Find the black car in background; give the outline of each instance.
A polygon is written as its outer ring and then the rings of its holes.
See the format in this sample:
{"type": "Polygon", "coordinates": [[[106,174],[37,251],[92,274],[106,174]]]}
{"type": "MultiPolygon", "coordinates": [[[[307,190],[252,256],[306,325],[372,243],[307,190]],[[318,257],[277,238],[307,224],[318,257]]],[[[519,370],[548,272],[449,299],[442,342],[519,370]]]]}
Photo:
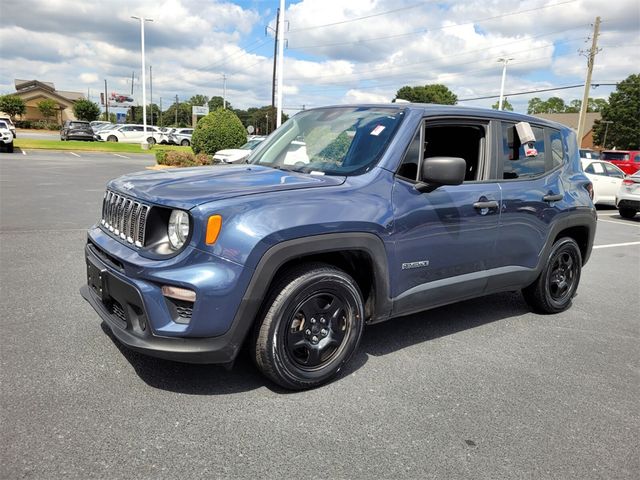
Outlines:
{"type": "Polygon", "coordinates": [[[61,128],[60,135],[62,141],[69,140],[78,140],[95,141],[95,135],[90,123],[86,121],[66,120],[61,128]]]}

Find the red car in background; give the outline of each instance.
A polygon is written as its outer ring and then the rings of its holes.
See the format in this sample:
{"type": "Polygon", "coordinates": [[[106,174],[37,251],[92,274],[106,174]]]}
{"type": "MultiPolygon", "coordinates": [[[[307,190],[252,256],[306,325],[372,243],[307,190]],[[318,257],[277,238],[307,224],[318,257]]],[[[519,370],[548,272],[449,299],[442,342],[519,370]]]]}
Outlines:
{"type": "Polygon", "coordinates": [[[631,175],[640,170],[640,151],[614,150],[605,150],[601,152],[601,159],[610,162],[625,172],[626,175],[631,175]]]}

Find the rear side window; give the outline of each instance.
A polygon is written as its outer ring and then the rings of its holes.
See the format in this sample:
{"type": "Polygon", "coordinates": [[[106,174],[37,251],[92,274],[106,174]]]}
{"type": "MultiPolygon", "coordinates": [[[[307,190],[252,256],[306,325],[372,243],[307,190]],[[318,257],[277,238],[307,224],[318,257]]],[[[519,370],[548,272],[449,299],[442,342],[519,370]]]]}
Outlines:
{"type": "Polygon", "coordinates": [[[625,152],[603,152],[601,157],[605,160],[629,160],[629,154],[625,152]]]}
{"type": "Polygon", "coordinates": [[[502,140],[503,166],[502,179],[520,179],[536,177],[544,174],[547,169],[546,165],[544,133],[543,129],[538,127],[532,126],[532,130],[536,140],[534,145],[538,154],[531,156],[526,156],[525,151],[525,145],[521,144],[514,124],[510,123],[502,123],[502,140]]]}

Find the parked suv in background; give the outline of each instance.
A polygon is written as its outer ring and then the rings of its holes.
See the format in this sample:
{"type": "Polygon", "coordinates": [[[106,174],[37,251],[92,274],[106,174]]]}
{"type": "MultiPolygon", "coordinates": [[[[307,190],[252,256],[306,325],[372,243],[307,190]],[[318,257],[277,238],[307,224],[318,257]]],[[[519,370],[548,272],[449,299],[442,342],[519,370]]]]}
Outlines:
{"type": "Polygon", "coordinates": [[[570,307],[584,266],[591,253],[596,227],[591,184],[581,169],[575,134],[567,127],[537,118],[499,111],[415,104],[328,107],[301,111],[254,149],[246,164],[134,173],[108,182],[100,221],[89,230],[86,248],[87,282],[80,292],[123,344],[146,354],[187,362],[231,364],[246,343],[259,369],[273,381],[291,390],[315,387],[334,377],[354,354],[365,325],[480,296],[521,289],[532,309],[544,313],[558,313],[570,307]]]}
{"type": "Polygon", "coordinates": [[[13,139],[17,138],[16,129],[14,124],[9,116],[4,115],[0,115],[0,121],[4,121],[7,126],[7,127],[11,132],[13,135],[13,139]]]}
{"type": "Polygon", "coordinates": [[[99,130],[97,133],[98,138],[102,141],[128,143],[141,143],[145,140],[145,136],[148,144],[152,145],[158,142],[161,137],[160,131],[155,127],[147,125],[145,134],[144,126],[142,125],[125,124],[99,130]]]}
{"type": "Polygon", "coordinates": [[[0,145],[6,149],[8,153],[13,153],[14,147],[14,136],[9,126],[5,120],[0,120],[0,145]]]}
{"type": "Polygon", "coordinates": [[[612,163],[622,170],[628,175],[632,175],[640,169],[640,151],[614,150],[606,150],[601,152],[601,159],[612,163]]]}
{"type": "Polygon", "coordinates": [[[75,140],[95,141],[95,134],[89,122],[88,121],[66,120],[63,125],[60,132],[61,141],[75,140]]]}

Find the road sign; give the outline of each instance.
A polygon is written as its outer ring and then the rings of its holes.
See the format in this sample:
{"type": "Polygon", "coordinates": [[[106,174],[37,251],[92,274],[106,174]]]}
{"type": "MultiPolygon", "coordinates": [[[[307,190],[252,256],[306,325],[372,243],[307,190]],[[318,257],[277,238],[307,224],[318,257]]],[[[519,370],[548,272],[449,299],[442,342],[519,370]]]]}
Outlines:
{"type": "Polygon", "coordinates": [[[203,105],[205,106],[192,106],[192,115],[197,115],[199,116],[208,115],[209,111],[209,109],[208,105],[203,105]]]}
{"type": "Polygon", "coordinates": [[[252,125],[249,125],[247,128],[248,135],[249,133],[250,135],[254,133],[255,129],[252,125]]]}

